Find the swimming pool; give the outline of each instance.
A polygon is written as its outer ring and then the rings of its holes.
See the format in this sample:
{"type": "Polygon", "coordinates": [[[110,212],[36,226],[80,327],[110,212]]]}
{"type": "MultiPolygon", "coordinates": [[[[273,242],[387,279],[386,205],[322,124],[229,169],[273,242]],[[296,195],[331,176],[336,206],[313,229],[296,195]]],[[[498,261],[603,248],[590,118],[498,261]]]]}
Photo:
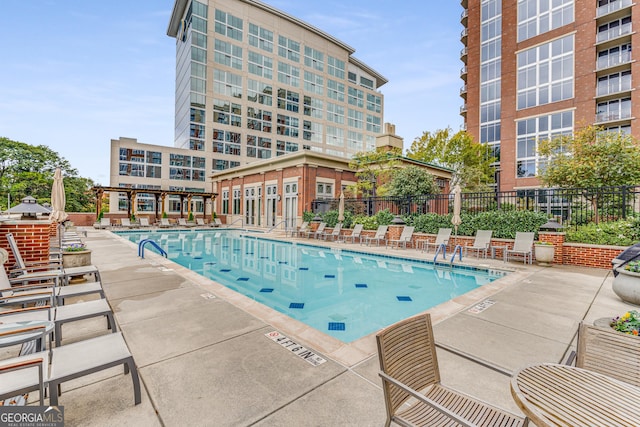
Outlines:
{"type": "Polygon", "coordinates": [[[454,267],[435,267],[431,263],[393,257],[377,256],[358,251],[333,249],[297,242],[292,243],[273,240],[251,233],[229,230],[163,230],[146,232],[118,232],[122,236],[135,243],[145,239],[152,239],[166,251],[169,259],[250,298],[302,322],[343,342],[348,343],[412,315],[421,312],[504,276],[505,272],[501,271],[454,267]]]}

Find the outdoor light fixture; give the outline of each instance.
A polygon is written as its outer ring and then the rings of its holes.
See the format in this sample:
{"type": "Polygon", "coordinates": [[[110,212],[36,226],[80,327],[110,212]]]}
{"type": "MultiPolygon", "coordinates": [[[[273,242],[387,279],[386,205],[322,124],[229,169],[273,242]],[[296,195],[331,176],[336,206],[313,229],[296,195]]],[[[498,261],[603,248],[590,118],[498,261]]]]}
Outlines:
{"type": "Polygon", "coordinates": [[[391,222],[392,225],[405,225],[406,223],[402,218],[400,215],[395,215],[395,216],[391,222]]]}

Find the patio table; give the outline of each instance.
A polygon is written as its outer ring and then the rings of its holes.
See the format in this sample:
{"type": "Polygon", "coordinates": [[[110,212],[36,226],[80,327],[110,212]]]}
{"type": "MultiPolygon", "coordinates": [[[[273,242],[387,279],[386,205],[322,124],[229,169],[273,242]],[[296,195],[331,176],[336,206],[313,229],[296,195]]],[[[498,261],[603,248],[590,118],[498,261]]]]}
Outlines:
{"type": "Polygon", "coordinates": [[[517,404],[536,426],[564,426],[569,427],[618,426],[625,427],[640,426],[640,388],[595,372],[566,365],[552,364],[541,364],[526,367],[515,373],[511,381],[511,393],[517,404]]]}

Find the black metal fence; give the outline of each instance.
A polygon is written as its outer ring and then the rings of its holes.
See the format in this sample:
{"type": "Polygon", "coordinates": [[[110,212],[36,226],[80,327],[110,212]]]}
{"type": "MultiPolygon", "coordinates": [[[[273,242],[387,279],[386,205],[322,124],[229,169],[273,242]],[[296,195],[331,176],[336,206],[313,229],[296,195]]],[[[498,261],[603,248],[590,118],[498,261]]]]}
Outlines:
{"type": "MultiPolygon", "coordinates": [[[[554,217],[561,223],[568,225],[578,225],[598,221],[613,221],[633,215],[640,214],[640,186],[620,186],[616,187],[584,188],[546,188],[526,189],[500,192],[462,193],[462,213],[474,214],[498,210],[543,212],[554,217]]],[[[356,215],[361,214],[371,216],[382,210],[401,215],[430,213],[447,214],[453,211],[453,194],[431,194],[422,196],[400,197],[372,197],[345,199],[345,209],[356,215]]],[[[313,213],[321,213],[338,208],[339,199],[317,199],[312,202],[313,213]]]]}

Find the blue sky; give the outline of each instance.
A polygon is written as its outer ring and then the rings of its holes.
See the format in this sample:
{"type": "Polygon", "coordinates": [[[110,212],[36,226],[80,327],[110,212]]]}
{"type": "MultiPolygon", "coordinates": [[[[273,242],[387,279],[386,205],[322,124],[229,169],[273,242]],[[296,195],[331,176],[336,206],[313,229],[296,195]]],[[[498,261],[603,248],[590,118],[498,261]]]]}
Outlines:
{"type": "MultiPolygon", "coordinates": [[[[0,136],[34,145],[47,145],[69,161],[81,176],[92,178],[98,184],[109,185],[110,140],[123,136],[137,138],[139,142],[173,146],[175,53],[175,40],[165,34],[174,0],[110,0],[105,2],[89,0],[0,1],[0,22],[4,35],[0,40],[0,136]]],[[[266,0],[269,4],[303,20],[336,37],[356,50],[354,56],[379,72],[390,81],[380,89],[385,98],[384,121],[395,124],[397,134],[404,138],[405,149],[424,132],[449,127],[458,130],[463,123],[458,111],[462,101],[458,94],[463,82],[460,78],[460,3],[456,1],[433,2],[423,1],[360,0],[292,1],[288,0],[266,0]]]]}

